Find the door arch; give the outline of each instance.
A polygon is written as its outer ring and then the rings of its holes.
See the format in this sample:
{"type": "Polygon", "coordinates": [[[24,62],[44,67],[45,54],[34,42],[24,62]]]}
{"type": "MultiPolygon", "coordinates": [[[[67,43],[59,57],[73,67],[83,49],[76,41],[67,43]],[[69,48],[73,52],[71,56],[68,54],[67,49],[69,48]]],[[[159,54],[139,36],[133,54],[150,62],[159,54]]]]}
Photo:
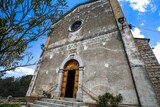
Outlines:
{"type": "Polygon", "coordinates": [[[80,56],[78,55],[70,55],[64,59],[60,67],[59,68],[57,78],[57,86],[55,91],[54,94],[56,97],[60,97],[61,95],[61,90],[62,92],[61,87],[62,89],[63,74],[65,67],[65,66],[67,63],[68,62],[71,60],[76,60],[78,62],[79,66],[79,75],[78,86],[78,90],[76,94],[76,99],[78,100],[82,100],[82,93],[83,95],[81,87],[83,83],[83,78],[84,64],[82,61],[80,56]]]}
{"type": "Polygon", "coordinates": [[[76,97],[76,94],[78,90],[78,86],[79,74],[79,65],[78,61],[77,61],[73,59],[71,60],[70,60],[66,63],[64,67],[63,74],[61,89],[61,97],[65,97],[74,98],[76,97]]]}

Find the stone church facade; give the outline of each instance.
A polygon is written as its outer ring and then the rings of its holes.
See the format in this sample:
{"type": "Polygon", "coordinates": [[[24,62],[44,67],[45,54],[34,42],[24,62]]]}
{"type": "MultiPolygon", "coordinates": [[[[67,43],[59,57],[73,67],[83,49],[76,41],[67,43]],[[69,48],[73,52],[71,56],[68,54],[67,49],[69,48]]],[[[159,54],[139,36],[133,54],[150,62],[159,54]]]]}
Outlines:
{"type": "Polygon", "coordinates": [[[74,98],[81,101],[88,103],[95,103],[95,99],[100,95],[104,94],[105,92],[109,92],[115,95],[121,94],[123,98],[122,105],[126,105],[126,107],[159,107],[157,102],[160,102],[160,66],[151,49],[148,43],[149,39],[137,39],[133,37],[119,5],[117,0],[99,0],[79,5],[73,9],[60,20],[52,26],[52,30],[51,35],[49,35],[45,45],[45,48],[41,56],[31,82],[27,93],[25,98],[38,97],[43,97],[43,91],[49,91],[52,95],[53,98],[59,97],[70,98],[74,98]]]}

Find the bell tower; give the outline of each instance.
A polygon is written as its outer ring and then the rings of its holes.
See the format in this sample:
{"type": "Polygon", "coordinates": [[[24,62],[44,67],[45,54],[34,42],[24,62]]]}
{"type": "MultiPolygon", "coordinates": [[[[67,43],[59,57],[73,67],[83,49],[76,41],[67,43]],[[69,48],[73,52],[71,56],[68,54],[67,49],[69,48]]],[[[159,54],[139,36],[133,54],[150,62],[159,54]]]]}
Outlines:
{"type": "Polygon", "coordinates": [[[95,104],[97,99],[99,95],[102,95],[107,92],[112,93],[114,95],[121,94],[123,98],[122,105],[127,105],[127,107],[135,106],[136,107],[158,107],[157,100],[151,84],[149,79],[146,73],[145,65],[136,46],[135,41],[132,35],[124,16],[119,4],[117,0],[97,0],[78,5],[69,12],[61,19],[52,26],[52,31],[48,37],[43,54],[42,54],[39,62],[36,69],[26,96],[27,99],[31,98],[43,97],[43,91],[49,92],[52,96],[52,98],[72,98],[77,100],[81,100],[82,102],[95,104]]]}

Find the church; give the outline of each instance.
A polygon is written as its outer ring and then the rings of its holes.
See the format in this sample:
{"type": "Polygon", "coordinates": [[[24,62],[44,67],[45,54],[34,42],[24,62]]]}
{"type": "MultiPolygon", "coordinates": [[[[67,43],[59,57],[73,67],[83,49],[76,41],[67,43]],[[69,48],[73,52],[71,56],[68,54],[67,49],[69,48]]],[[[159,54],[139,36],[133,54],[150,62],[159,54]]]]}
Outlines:
{"type": "MultiPolygon", "coordinates": [[[[159,107],[160,97],[160,66],[149,44],[149,39],[145,38],[133,38],[130,27],[127,22],[123,13],[117,0],[97,0],[81,4],[75,7],[62,18],[57,22],[52,25],[52,30],[46,42],[45,46],[38,63],[34,74],[26,95],[26,101],[33,101],[38,99],[44,97],[44,92],[49,92],[51,95],[50,101],[51,99],[53,102],[50,102],[48,107],[54,107],[54,100],[58,100],[57,99],[66,101],[71,100],[82,102],[86,104],[96,104],[96,100],[100,94],[101,95],[107,92],[111,93],[114,95],[122,94],[123,100],[120,104],[120,106],[127,107],[159,107]]],[[[65,105],[60,106],[56,105],[55,107],[64,107],[65,105]]],[[[47,102],[41,102],[42,105],[47,102]]]]}

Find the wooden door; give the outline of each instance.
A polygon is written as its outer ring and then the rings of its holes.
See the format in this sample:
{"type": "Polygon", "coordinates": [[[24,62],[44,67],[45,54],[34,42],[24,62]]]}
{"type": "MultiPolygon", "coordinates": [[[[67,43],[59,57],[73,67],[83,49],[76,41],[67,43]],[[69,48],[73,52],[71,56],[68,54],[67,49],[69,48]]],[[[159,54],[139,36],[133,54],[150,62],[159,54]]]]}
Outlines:
{"type": "Polygon", "coordinates": [[[65,95],[66,87],[67,81],[68,71],[65,70],[63,73],[62,85],[61,90],[61,97],[64,97],[65,95]]]}
{"type": "Polygon", "coordinates": [[[79,76],[79,72],[78,68],[79,70],[79,65],[77,61],[76,60],[72,60],[68,62],[67,62],[64,68],[66,68],[64,70],[62,82],[61,91],[61,97],[65,97],[66,89],[68,74],[69,70],[75,70],[75,74],[74,77],[75,75],[74,79],[75,77],[74,82],[73,96],[71,97],[76,97],[76,95],[78,88],[78,82],[79,76]]]}
{"type": "Polygon", "coordinates": [[[78,86],[79,74],[79,70],[77,70],[75,71],[75,75],[74,86],[73,97],[76,97],[76,94],[78,90],[78,86]]]}

